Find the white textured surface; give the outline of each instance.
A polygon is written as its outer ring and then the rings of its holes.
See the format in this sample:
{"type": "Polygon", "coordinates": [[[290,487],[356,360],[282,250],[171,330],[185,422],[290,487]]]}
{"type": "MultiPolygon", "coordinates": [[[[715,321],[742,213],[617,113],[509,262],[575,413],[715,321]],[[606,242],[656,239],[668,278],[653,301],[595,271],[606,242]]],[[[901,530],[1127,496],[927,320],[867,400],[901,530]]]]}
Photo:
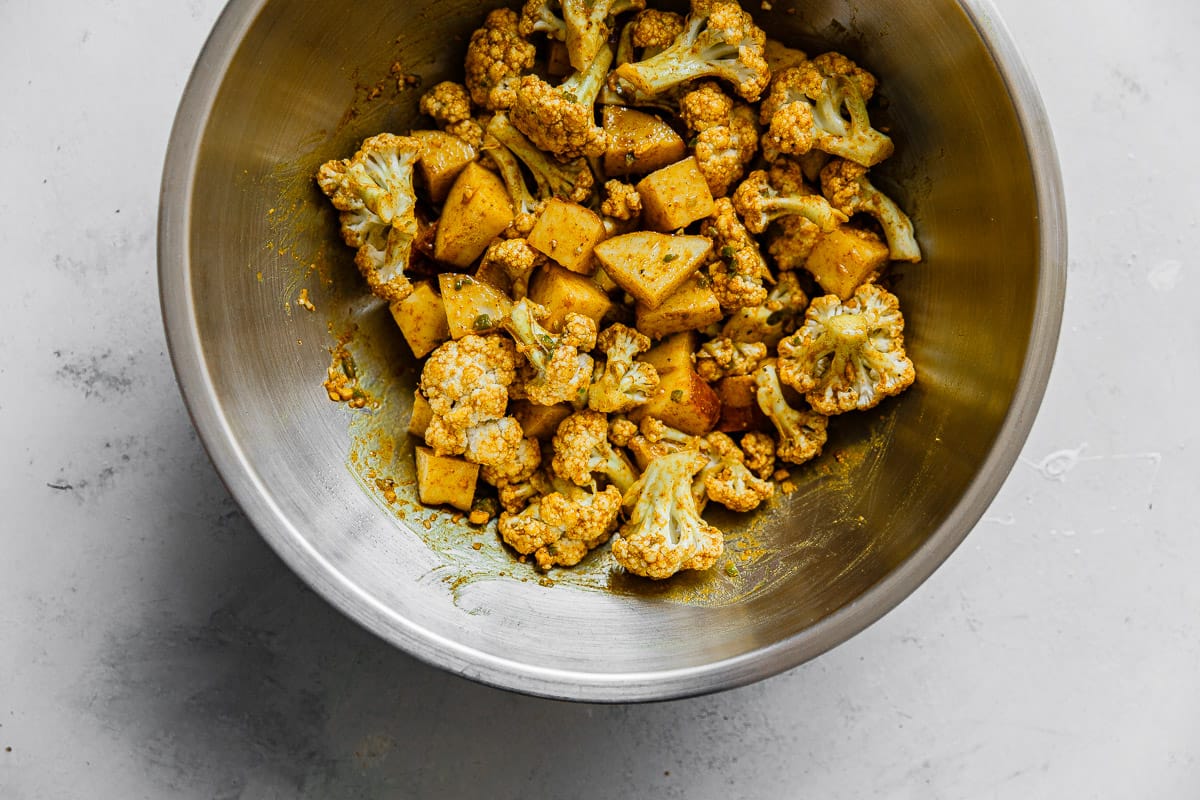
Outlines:
{"type": "Polygon", "coordinates": [[[1188,0],[1076,3],[996,1],[1040,86],[1059,142],[1068,198],[1072,251],[1063,337],[1045,405],[1018,465],[984,520],[945,566],[898,610],[831,654],[775,679],[717,696],[639,707],[595,707],[534,700],[481,687],[420,665],[360,631],[304,588],[251,530],[209,466],[177,395],[158,322],[154,245],[159,170],[177,97],[220,4],[216,1],[0,2],[0,146],[7,176],[0,197],[0,248],[5,278],[0,311],[0,798],[197,798],[488,797],[1193,798],[1200,796],[1200,547],[1195,501],[1200,479],[1200,424],[1193,410],[1200,385],[1200,317],[1196,311],[1200,168],[1193,139],[1200,124],[1200,5],[1188,0]]]}

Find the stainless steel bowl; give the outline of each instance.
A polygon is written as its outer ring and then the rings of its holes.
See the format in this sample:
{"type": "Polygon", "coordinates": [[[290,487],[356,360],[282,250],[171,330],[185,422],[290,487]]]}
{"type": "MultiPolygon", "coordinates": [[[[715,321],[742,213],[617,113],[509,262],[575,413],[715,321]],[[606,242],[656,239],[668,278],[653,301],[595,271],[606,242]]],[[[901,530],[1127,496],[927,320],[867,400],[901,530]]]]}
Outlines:
{"type": "Polygon", "coordinates": [[[912,212],[927,259],[895,273],[919,383],[872,414],[835,420],[827,456],[795,473],[796,490],[750,524],[727,518],[736,577],[723,567],[662,585],[630,579],[601,554],[548,583],[504,552],[494,534],[412,506],[411,446],[402,434],[415,375],[388,313],[365,294],[311,176],[321,160],[348,155],[367,134],[413,127],[419,90],[399,90],[396,75],[416,74],[426,86],[457,73],[467,37],[485,11],[476,1],[356,3],[321,0],[233,0],[221,15],[187,86],[173,131],[162,186],[159,251],[163,311],[178,380],[214,464],[256,527],[291,567],[349,617],[424,661],[482,682],[539,695],[583,700],[636,701],[690,695],[745,684],[799,664],[839,644],[885,614],[930,575],[978,521],[1010,470],[1032,423],[1051,367],[1061,316],[1066,268],[1064,212],[1055,148],[1036,89],[991,6],[983,0],[926,0],[920,3],[816,0],[757,15],[770,35],[803,46],[818,40],[851,53],[881,77],[882,115],[897,139],[897,155],[873,174],[912,212]],[[327,400],[321,386],[336,337],[346,337],[367,389],[383,408],[355,411],[327,400]],[[296,304],[305,287],[316,311],[296,304]]]}

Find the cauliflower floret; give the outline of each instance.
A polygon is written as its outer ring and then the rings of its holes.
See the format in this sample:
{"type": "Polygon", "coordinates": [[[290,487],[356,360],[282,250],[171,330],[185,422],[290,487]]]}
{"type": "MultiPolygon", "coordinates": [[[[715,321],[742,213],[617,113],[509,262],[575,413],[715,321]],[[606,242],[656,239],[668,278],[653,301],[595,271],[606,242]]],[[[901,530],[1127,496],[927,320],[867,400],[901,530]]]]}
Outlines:
{"type": "Polygon", "coordinates": [[[846,215],[834,209],[824,197],[805,186],[789,186],[790,191],[773,186],[767,171],[755,170],[739,185],[732,198],[733,205],[751,233],[762,234],[773,220],[790,215],[799,215],[814,223],[823,231],[832,230],[847,220],[846,215]]]}
{"type": "Polygon", "coordinates": [[[746,457],[734,441],[726,433],[712,432],[704,436],[705,448],[710,462],[698,474],[706,498],[721,504],[734,511],[747,512],[756,508],[763,502],[773,496],[775,489],[774,484],[756,477],[746,465],[746,457]]]}
{"type": "MultiPolygon", "coordinates": [[[[639,465],[643,468],[659,456],[680,451],[687,448],[696,448],[697,438],[669,426],[656,418],[647,416],[642,420],[637,433],[631,437],[626,445],[639,465]]],[[[698,502],[702,502],[702,497],[698,497],[698,502]]]]}
{"type": "Polygon", "coordinates": [[[617,524],[621,507],[621,493],[612,485],[601,491],[593,491],[573,486],[556,486],[559,490],[531,500],[521,513],[501,512],[498,529],[505,542],[524,555],[532,554],[539,569],[547,570],[554,566],[575,566],[591,550],[606,542],[617,524]]]}
{"type": "Polygon", "coordinates": [[[815,149],[853,160],[867,166],[875,165],[891,155],[895,147],[889,137],[872,127],[866,105],[875,90],[875,78],[843,55],[831,52],[820,55],[809,61],[778,73],[772,81],[770,92],[760,108],[760,121],[769,127],[762,141],[764,154],[769,161],[782,154],[800,155],[815,149]]]}
{"type": "Polygon", "coordinates": [[[739,309],[728,318],[721,329],[721,335],[742,343],[761,343],[773,348],[782,338],[796,329],[809,301],[795,273],[785,272],[780,274],[775,285],[768,294],[767,299],[762,305],[739,309]]]}
{"type": "Polygon", "coordinates": [[[633,467],[621,452],[613,447],[608,438],[608,423],[604,414],[588,409],[583,409],[572,414],[561,422],[552,440],[554,454],[551,463],[554,474],[579,486],[592,485],[598,474],[603,476],[623,494],[634,484],[638,477],[633,467]]]}
{"type": "Polygon", "coordinates": [[[476,463],[493,466],[517,459],[524,436],[516,419],[505,416],[508,400],[508,387],[515,378],[515,355],[512,343],[500,335],[467,335],[460,339],[446,342],[432,352],[425,363],[419,384],[420,391],[430,405],[432,417],[425,434],[426,441],[438,455],[461,455],[476,463]]]}
{"type": "Polygon", "coordinates": [[[835,209],[848,216],[858,213],[865,213],[874,217],[882,228],[888,245],[890,258],[899,261],[917,262],[921,260],[921,251],[915,239],[911,220],[896,203],[874,186],[867,177],[867,168],[854,162],[843,159],[834,159],[821,170],[821,183],[823,193],[835,209]]]}
{"type": "Polygon", "coordinates": [[[746,103],[736,103],[723,92],[715,82],[707,81],[681,97],[679,115],[693,135],[692,146],[699,170],[704,176],[712,195],[717,198],[725,196],[744,175],[746,165],[752,161],[758,150],[759,130],[756,112],[746,103]]]}
{"type": "Polygon", "coordinates": [[[684,18],[679,13],[648,8],[636,14],[630,24],[631,44],[635,47],[641,49],[645,58],[655,55],[672,44],[684,29],[684,18]]]}
{"type": "Polygon", "coordinates": [[[903,340],[904,321],[896,297],[876,284],[864,284],[857,289],[853,297],[843,304],[835,294],[814,299],[807,310],[804,323],[796,333],[779,344],[779,375],[785,383],[804,395],[814,410],[826,415],[872,408],[885,397],[900,393],[914,383],[915,371],[905,352],[903,340]]]}
{"type": "Polygon", "coordinates": [[[493,111],[510,107],[515,98],[515,80],[532,67],[536,57],[536,47],[522,38],[519,31],[519,18],[516,12],[507,8],[498,8],[488,14],[482,27],[473,32],[469,42],[465,59],[465,84],[475,105],[493,111]]]}
{"type": "Polygon", "coordinates": [[[771,477],[775,470],[775,440],[769,435],[760,431],[750,431],[743,435],[740,445],[745,457],[745,463],[748,468],[761,479],[765,480],[771,477]]]}
{"type": "Polygon", "coordinates": [[[522,9],[519,24],[519,32],[523,37],[528,38],[536,33],[543,33],[550,39],[561,42],[566,41],[566,22],[560,15],[561,11],[561,3],[556,0],[527,0],[522,9]]]}
{"type": "Polygon", "coordinates": [[[588,395],[588,405],[591,410],[607,413],[625,413],[645,403],[658,387],[659,377],[655,367],[644,361],[635,361],[636,356],[648,350],[651,345],[650,339],[634,329],[620,323],[615,323],[599,334],[596,347],[605,353],[606,359],[602,374],[591,385],[588,395]]]}
{"type": "Polygon", "coordinates": [[[666,49],[642,61],[623,64],[614,71],[614,79],[642,94],[658,95],[690,80],[705,77],[716,77],[731,83],[740,97],[752,102],[757,101],[769,81],[769,70],[763,56],[765,33],[753,23],[751,16],[732,0],[694,0],[684,28],[666,49]]]}
{"type": "Polygon", "coordinates": [[[498,239],[491,243],[481,259],[480,270],[492,265],[499,266],[511,280],[511,293],[513,298],[518,300],[527,296],[529,280],[534,269],[546,262],[546,257],[531,247],[525,238],[516,238],[498,239]]]}
{"type": "Polygon", "coordinates": [[[431,117],[441,129],[464,140],[476,147],[481,145],[483,130],[478,121],[473,118],[469,93],[464,85],[451,81],[444,81],[435,85],[421,97],[419,105],[421,113],[431,117]]]}
{"type": "MultiPolygon", "coordinates": [[[[495,141],[523,163],[532,175],[537,186],[536,204],[553,197],[558,197],[585,205],[591,199],[595,183],[595,178],[585,158],[579,158],[561,162],[548,156],[540,150],[514,126],[506,114],[498,112],[489,123],[487,132],[495,141]]],[[[512,193],[516,185],[525,186],[523,177],[518,185],[515,176],[511,176],[502,168],[502,174],[512,193]]],[[[485,150],[495,160],[501,148],[489,149],[485,142],[485,150]]],[[[518,210],[527,210],[522,206],[518,206],[518,210]]],[[[519,168],[515,175],[521,175],[519,168]]]]}
{"type": "Polygon", "coordinates": [[[768,292],[762,282],[771,280],[770,272],[756,242],[739,219],[729,198],[721,197],[716,200],[712,214],[702,223],[700,233],[713,241],[713,260],[709,267],[711,287],[725,314],[744,308],[760,306],[767,300],[768,292]]]}
{"type": "Polygon", "coordinates": [[[621,416],[615,416],[609,419],[609,439],[615,446],[624,447],[628,446],[632,438],[638,434],[638,426],[630,420],[621,416]]]}
{"type": "Polygon", "coordinates": [[[683,570],[705,570],[714,565],[725,549],[722,532],[701,518],[692,489],[693,477],[708,464],[708,458],[696,449],[660,456],[649,463],[645,472],[626,494],[626,506],[632,506],[628,521],[621,527],[612,544],[612,552],[618,563],[631,573],[654,579],[664,579],[683,570]]]}
{"type": "Polygon", "coordinates": [[[768,346],[761,342],[739,342],[724,336],[704,342],[695,355],[696,372],[706,381],[715,382],[726,377],[752,374],[767,356],[768,346]]]}
{"type": "Polygon", "coordinates": [[[827,439],[828,417],[815,411],[794,409],[788,403],[784,395],[775,363],[769,362],[759,367],[754,374],[757,391],[757,401],[761,409],[776,427],[779,438],[776,454],[778,458],[796,464],[801,464],[819,455],[827,439]]]}
{"type": "Polygon", "coordinates": [[[531,402],[541,405],[553,405],[563,402],[581,403],[585,400],[594,365],[593,358],[585,353],[594,347],[596,339],[596,325],[590,318],[574,313],[568,313],[564,320],[562,334],[553,334],[538,323],[547,315],[545,308],[524,297],[516,303],[504,325],[516,342],[517,350],[525,356],[532,371],[524,374],[522,384],[524,394],[531,402]]]}
{"type": "Polygon", "coordinates": [[[820,228],[809,220],[801,216],[787,216],[778,220],[767,236],[767,250],[779,271],[793,271],[803,268],[808,258],[822,234],[820,228]]]}
{"type": "Polygon", "coordinates": [[[535,75],[525,75],[519,81],[510,112],[511,123],[539,149],[553,154],[561,160],[602,155],[608,147],[607,133],[595,121],[595,102],[604,82],[614,54],[608,46],[602,46],[586,69],[578,71],[556,88],[535,75]]]}
{"type": "Polygon", "coordinates": [[[540,444],[536,438],[526,437],[521,442],[513,459],[500,463],[482,466],[481,476],[487,483],[498,488],[516,484],[528,483],[541,465],[542,461],[540,444]]]}
{"type": "Polygon", "coordinates": [[[627,222],[636,218],[642,213],[642,199],[635,187],[630,184],[614,179],[605,182],[605,192],[606,196],[601,207],[601,213],[608,217],[627,222]]]}
{"type": "Polygon", "coordinates": [[[355,263],[366,280],[371,291],[389,302],[401,300],[411,294],[412,286],[405,273],[410,261],[418,231],[415,194],[413,188],[413,170],[422,149],[417,139],[384,133],[366,139],[351,159],[328,161],[319,168],[317,183],[340,213],[341,233],[346,244],[357,249],[355,263]]]}

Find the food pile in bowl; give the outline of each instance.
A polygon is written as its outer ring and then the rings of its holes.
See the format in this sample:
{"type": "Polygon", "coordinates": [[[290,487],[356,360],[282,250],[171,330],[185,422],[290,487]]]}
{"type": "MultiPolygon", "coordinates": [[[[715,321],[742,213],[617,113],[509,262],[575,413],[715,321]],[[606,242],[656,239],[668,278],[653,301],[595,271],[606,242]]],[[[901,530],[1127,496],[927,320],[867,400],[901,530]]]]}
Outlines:
{"type": "MultiPolygon", "coordinates": [[[[625,571],[654,580],[713,567],[722,556],[725,534],[702,517],[708,503],[747,513],[791,487],[789,469],[820,456],[832,417],[870,409],[914,383],[914,368],[904,349],[904,317],[886,282],[890,263],[922,258],[910,220],[872,181],[869,170],[893,154],[893,142],[870,118],[877,78],[838,51],[809,55],[771,40],[735,0],[694,0],[687,15],[645,7],[643,0],[529,0],[521,10],[494,9],[469,39],[461,82],[443,81],[423,94],[419,108],[435,123],[426,129],[372,135],[351,157],[324,163],[316,180],[340,214],[341,233],[371,291],[385,300],[413,354],[422,361],[409,432],[424,442],[414,450],[420,502],[459,508],[479,525],[498,515],[498,534],[518,557],[544,569],[573,566],[605,544],[625,571]]],[[[346,375],[333,366],[326,385],[332,399],[347,399],[346,375]]]]}

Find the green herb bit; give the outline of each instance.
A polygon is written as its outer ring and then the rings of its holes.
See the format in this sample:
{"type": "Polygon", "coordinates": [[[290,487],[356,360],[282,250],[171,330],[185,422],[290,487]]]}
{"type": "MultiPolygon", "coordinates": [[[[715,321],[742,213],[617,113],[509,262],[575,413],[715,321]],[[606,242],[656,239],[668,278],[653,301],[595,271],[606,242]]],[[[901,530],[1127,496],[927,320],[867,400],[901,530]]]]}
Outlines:
{"type": "Polygon", "coordinates": [[[493,327],[493,323],[491,317],[487,314],[480,314],[475,319],[473,323],[473,329],[477,331],[482,331],[493,327]]]}
{"type": "Polygon", "coordinates": [[[725,245],[721,251],[721,256],[727,259],[732,258],[736,251],[732,245],[725,245]]]}
{"type": "Polygon", "coordinates": [[[730,577],[736,577],[740,574],[735,565],[732,561],[727,561],[725,567],[725,573],[730,577]]]}
{"type": "Polygon", "coordinates": [[[684,395],[683,389],[676,389],[671,392],[670,397],[671,401],[677,403],[682,402],[684,395]]]}
{"type": "Polygon", "coordinates": [[[662,258],[662,262],[668,263],[674,260],[678,257],[677,254],[671,253],[666,253],[662,258]]]}

